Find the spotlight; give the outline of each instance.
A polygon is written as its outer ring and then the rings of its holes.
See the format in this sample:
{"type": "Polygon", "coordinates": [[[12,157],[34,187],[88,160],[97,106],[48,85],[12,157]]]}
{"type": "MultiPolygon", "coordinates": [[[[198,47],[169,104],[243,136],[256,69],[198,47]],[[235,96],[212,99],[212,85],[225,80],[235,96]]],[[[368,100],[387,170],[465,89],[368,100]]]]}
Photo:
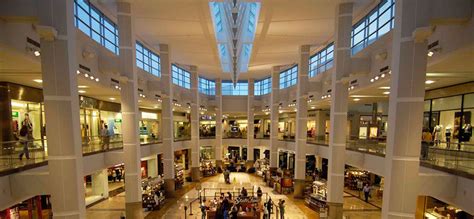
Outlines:
{"type": "Polygon", "coordinates": [[[87,73],[84,75],[87,79],[89,76],[89,74],[87,73]]]}
{"type": "Polygon", "coordinates": [[[98,82],[99,82],[99,78],[96,78],[95,81],[98,82]]]}
{"type": "Polygon", "coordinates": [[[434,52],[430,51],[429,50],[427,54],[430,58],[431,57],[434,55],[434,52]]]}
{"type": "Polygon", "coordinates": [[[36,50],[33,52],[36,57],[40,56],[41,55],[40,51],[36,50]]]}
{"type": "Polygon", "coordinates": [[[374,79],[370,79],[370,82],[374,82],[374,79]]]}

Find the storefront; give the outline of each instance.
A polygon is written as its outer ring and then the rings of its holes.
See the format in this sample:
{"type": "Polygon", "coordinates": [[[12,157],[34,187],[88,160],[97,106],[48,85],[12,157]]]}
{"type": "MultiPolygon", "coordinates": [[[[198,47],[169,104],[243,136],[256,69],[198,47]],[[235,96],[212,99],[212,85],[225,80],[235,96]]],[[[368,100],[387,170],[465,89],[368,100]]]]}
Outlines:
{"type": "Polygon", "coordinates": [[[50,195],[42,195],[40,196],[36,196],[26,200],[16,205],[10,207],[4,210],[0,211],[0,219],[11,219],[32,218],[36,218],[40,219],[45,218],[52,218],[52,211],[50,199],[50,195]]]}
{"type": "Polygon", "coordinates": [[[173,112],[174,133],[174,140],[190,140],[191,138],[191,125],[190,120],[191,122],[190,114],[188,113],[177,112],[173,112]]]}
{"type": "MultiPolygon", "coordinates": [[[[16,84],[5,82],[0,82],[0,121],[3,121],[0,125],[0,142],[13,142],[18,140],[22,122],[23,122],[27,116],[32,125],[31,142],[29,146],[33,148],[38,148],[47,152],[47,147],[44,140],[46,135],[45,128],[45,120],[42,90],[34,88],[16,84]]],[[[0,154],[10,154],[15,152],[21,150],[20,146],[14,143],[10,144],[2,143],[0,154]]]]}
{"type": "Polygon", "coordinates": [[[260,139],[269,138],[270,138],[270,129],[271,121],[269,117],[267,116],[263,116],[265,117],[259,117],[255,118],[254,123],[254,138],[260,139]]]}
{"type": "Polygon", "coordinates": [[[150,142],[161,139],[160,138],[160,134],[159,129],[161,122],[160,118],[160,114],[158,112],[144,109],[141,109],[141,119],[139,123],[140,133],[140,138],[142,142],[150,142]]]}
{"type": "Polygon", "coordinates": [[[423,127],[424,131],[432,133],[432,138],[434,142],[434,146],[439,148],[461,150],[465,150],[474,144],[474,138],[472,138],[472,129],[474,109],[474,93],[470,93],[466,94],[461,94],[452,96],[429,99],[425,100],[423,127]]]}
{"type": "Polygon", "coordinates": [[[247,127],[248,123],[247,119],[243,118],[234,118],[232,119],[225,119],[223,125],[224,134],[223,137],[226,138],[247,138],[247,127]]]}
{"type": "Polygon", "coordinates": [[[205,115],[201,115],[200,120],[199,132],[200,136],[201,139],[208,138],[215,138],[216,134],[216,124],[215,117],[205,115]]]}
{"type": "Polygon", "coordinates": [[[282,113],[284,114],[280,114],[279,118],[278,129],[278,139],[281,140],[293,140],[295,139],[296,127],[296,113],[282,113]]]}
{"type": "Polygon", "coordinates": [[[462,219],[470,219],[474,218],[474,216],[466,212],[461,209],[429,196],[419,196],[417,202],[418,200],[417,209],[418,207],[416,218],[437,219],[445,218],[462,219]]]}

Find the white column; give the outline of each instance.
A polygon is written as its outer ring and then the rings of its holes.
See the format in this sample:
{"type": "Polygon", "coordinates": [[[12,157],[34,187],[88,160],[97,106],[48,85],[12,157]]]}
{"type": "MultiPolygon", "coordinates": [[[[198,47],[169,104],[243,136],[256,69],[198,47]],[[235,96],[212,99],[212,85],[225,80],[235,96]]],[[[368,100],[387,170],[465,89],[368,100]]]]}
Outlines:
{"type": "Polygon", "coordinates": [[[222,165],[222,114],[222,81],[219,77],[215,82],[216,84],[216,135],[216,144],[214,152],[215,152],[216,165],[218,168],[223,166],[222,165]]]}
{"type": "Polygon", "coordinates": [[[342,218],[343,191],[344,187],[345,150],[346,144],[346,132],[348,101],[348,84],[341,79],[348,76],[350,72],[351,53],[350,48],[350,41],[352,26],[352,19],[353,3],[342,3],[337,6],[336,15],[336,23],[334,67],[334,72],[331,81],[331,99],[330,120],[331,122],[329,136],[329,143],[328,188],[327,198],[329,207],[329,218],[342,218]]]}
{"type": "Polygon", "coordinates": [[[272,83],[271,102],[270,111],[271,109],[270,118],[271,122],[270,129],[270,170],[275,171],[278,167],[278,132],[279,110],[279,102],[280,104],[279,95],[279,77],[280,71],[279,67],[272,67],[272,83]]]}
{"type": "Polygon", "coordinates": [[[124,159],[125,175],[126,205],[126,214],[127,218],[142,217],[141,203],[142,199],[140,159],[141,157],[139,133],[139,127],[138,92],[138,88],[135,53],[134,20],[133,16],[132,5],[128,2],[117,2],[117,13],[118,19],[120,55],[119,56],[119,69],[121,77],[121,101],[124,159]]]}
{"type": "Polygon", "coordinates": [[[383,199],[382,218],[415,218],[416,204],[419,188],[419,160],[421,144],[420,139],[422,132],[422,126],[425,90],[425,85],[427,62],[427,42],[425,38],[416,40],[413,38],[414,32],[418,27],[428,26],[429,5],[432,1],[424,0],[397,0],[395,7],[395,28],[393,32],[391,69],[392,68],[389,103],[387,145],[385,163],[385,186],[383,199]]]}
{"type": "Polygon", "coordinates": [[[297,100],[296,107],[297,105],[296,120],[296,139],[295,158],[296,162],[295,167],[295,197],[300,198],[304,198],[305,181],[306,161],[306,153],[307,131],[307,117],[308,111],[307,94],[308,78],[310,49],[310,45],[304,45],[300,47],[300,54],[298,68],[297,95],[297,100]]]}
{"type": "Polygon", "coordinates": [[[173,98],[172,87],[172,74],[171,69],[170,52],[168,44],[160,44],[160,56],[161,68],[162,92],[162,122],[163,144],[163,166],[166,197],[174,197],[175,193],[175,179],[174,158],[173,135],[173,107],[172,102],[173,98]]]}
{"type": "Polygon", "coordinates": [[[154,178],[158,176],[158,161],[156,155],[154,155],[154,158],[147,160],[147,164],[148,176],[154,178]]]}
{"type": "Polygon", "coordinates": [[[91,179],[92,177],[92,194],[95,195],[100,196],[103,198],[108,198],[109,196],[108,178],[108,174],[107,169],[104,169],[100,171],[93,174],[92,173],[91,179]]]}
{"type": "Polygon", "coordinates": [[[199,116],[200,118],[199,109],[200,105],[199,100],[199,92],[198,88],[199,80],[198,70],[196,66],[190,66],[191,80],[191,93],[192,97],[191,104],[191,172],[192,180],[196,182],[200,180],[200,175],[199,165],[200,167],[199,158],[200,151],[199,138],[199,116]]]}
{"type": "Polygon", "coordinates": [[[248,82],[248,99],[247,118],[248,122],[247,129],[247,163],[246,165],[247,169],[248,169],[253,166],[255,160],[254,159],[254,155],[253,153],[254,147],[254,97],[255,83],[254,79],[249,79],[248,82]]]}
{"type": "Polygon", "coordinates": [[[57,38],[51,39],[46,36],[41,36],[41,68],[43,75],[43,90],[45,109],[45,116],[48,123],[47,128],[48,150],[48,164],[50,181],[52,208],[55,218],[85,218],[85,192],[83,184],[83,163],[80,131],[79,102],[76,71],[78,67],[76,54],[76,29],[73,23],[73,1],[62,1],[44,0],[38,6],[40,28],[49,27],[57,31],[57,38]]]}

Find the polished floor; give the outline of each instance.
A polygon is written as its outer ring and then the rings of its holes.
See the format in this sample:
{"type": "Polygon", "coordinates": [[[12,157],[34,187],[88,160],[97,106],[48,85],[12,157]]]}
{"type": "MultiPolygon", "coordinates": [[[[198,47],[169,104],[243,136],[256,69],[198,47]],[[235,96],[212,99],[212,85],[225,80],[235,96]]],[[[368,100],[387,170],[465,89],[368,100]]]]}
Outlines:
{"type": "MultiPolygon", "coordinates": [[[[159,210],[145,213],[145,218],[201,218],[201,214],[198,205],[197,201],[191,202],[198,197],[198,190],[195,188],[224,188],[237,190],[242,187],[261,187],[264,193],[267,193],[275,201],[282,199],[286,200],[286,211],[285,218],[298,219],[320,218],[318,214],[306,206],[304,200],[291,198],[291,196],[281,195],[273,192],[271,188],[264,186],[264,183],[260,177],[251,174],[243,173],[231,173],[232,184],[224,184],[223,174],[203,179],[201,183],[190,183],[183,188],[177,191],[177,198],[168,198],[163,208],[159,210]],[[186,217],[184,210],[187,206],[186,217]],[[189,214],[192,206],[192,215],[189,214]]],[[[345,193],[344,200],[344,216],[352,219],[357,218],[372,219],[381,218],[381,213],[377,203],[366,203],[356,196],[349,193],[345,193]]],[[[122,193],[97,204],[87,209],[87,218],[119,218],[124,211],[125,205],[125,195],[122,193]]],[[[276,218],[276,215],[272,215],[272,218],[276,218]]]]}

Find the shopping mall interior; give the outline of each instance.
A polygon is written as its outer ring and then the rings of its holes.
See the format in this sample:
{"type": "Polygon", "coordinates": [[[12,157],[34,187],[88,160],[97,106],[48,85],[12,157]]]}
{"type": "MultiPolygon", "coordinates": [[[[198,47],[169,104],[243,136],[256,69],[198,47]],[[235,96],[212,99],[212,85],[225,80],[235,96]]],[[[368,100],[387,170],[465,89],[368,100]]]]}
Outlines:
{"type": "Polygon", "coordinates": [[[67,0],[1,0],[0,9],[0,219],[83,218],[223,218],[256,219],[264,218],[397,219],[474,218],[474,83],[474,0],[67,0]]]}

